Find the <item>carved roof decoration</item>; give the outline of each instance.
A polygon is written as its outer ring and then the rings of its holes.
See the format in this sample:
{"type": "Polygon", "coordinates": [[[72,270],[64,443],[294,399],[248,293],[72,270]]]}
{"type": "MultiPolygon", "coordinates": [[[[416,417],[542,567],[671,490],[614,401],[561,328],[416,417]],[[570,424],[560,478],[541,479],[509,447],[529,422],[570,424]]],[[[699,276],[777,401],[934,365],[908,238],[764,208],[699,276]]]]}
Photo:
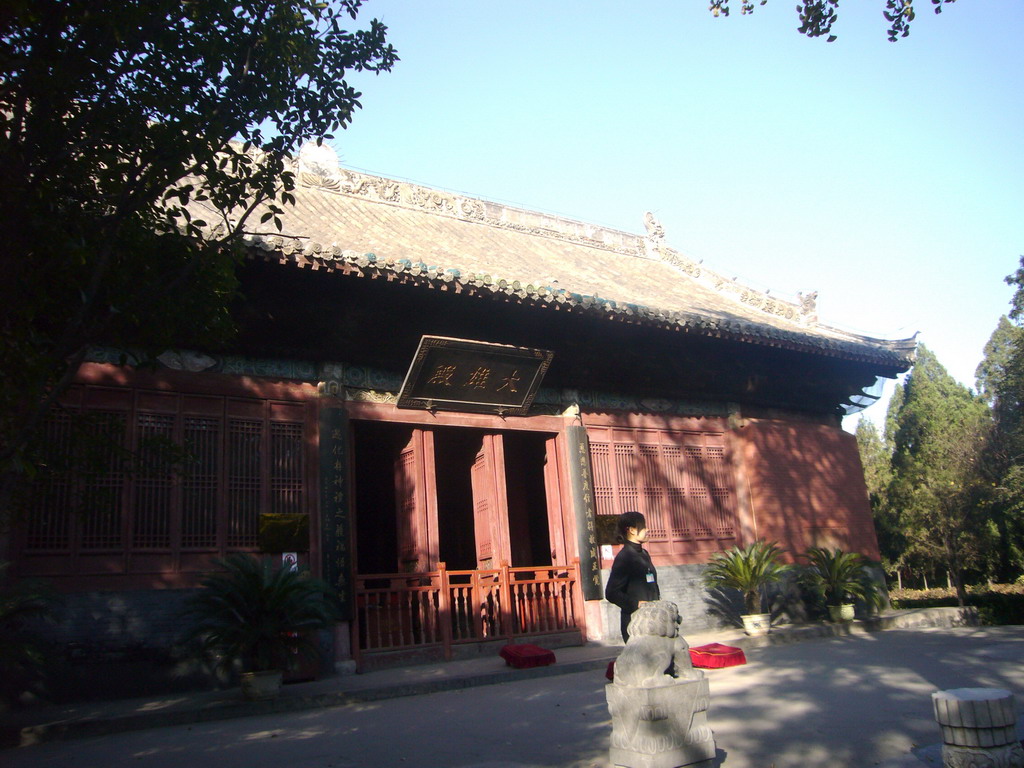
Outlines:
{"type": "Polygon", "coordinates": [[[665,245],[664,229],[649,212],[644,219],[647,235],[638,235],[342,168],[330,147],[308,144],[294,164],[297,180],[296,205],[286,207],[280,233],[267,229],[244,236],[251,255],[306,267],[433,286],[456,293],[481,294],[526,304],[547,305],[706,336],[717,336],[878,364],[898,372],[910,367],[916,345],[913,339],[889,341],[854,334],[818,322],[815,293],[799,296],[797,302],[787,301],[730,280],[665,245]]]}

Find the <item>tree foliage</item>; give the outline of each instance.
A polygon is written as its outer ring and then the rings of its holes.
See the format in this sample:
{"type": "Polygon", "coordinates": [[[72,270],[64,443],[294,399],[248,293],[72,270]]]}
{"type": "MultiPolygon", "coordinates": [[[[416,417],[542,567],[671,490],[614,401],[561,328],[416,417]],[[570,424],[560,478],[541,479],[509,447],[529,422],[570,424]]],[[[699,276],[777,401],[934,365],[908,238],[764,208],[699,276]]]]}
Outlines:
{"type": "MultiPolygon", "coordinates": [[[[827,42],[834,42],[838,37],[831,32],[838,18],[839,0],[803,0],[796,7],[799,23],[798,32],[812,38],[825,37],[827,42]]],[[[911,22],[916,18],[913,0],[886,0],[883,15],[889,23],[888,39],[894,42],[909,35],[911,22]]],[[[730,11],[729,0],[711,0],[709,9],[715,17],[729,16],[730,11]]],[[[754,13],[755,5],[752,0],[741,0],[740,5],[741,14],[745,15],[754,13]]],[[[943,4],[955,2],[955,0],[930,0],[936,14],[941,13],[943,4]]],[[[759,0],[758,5],[767,5],[767,0],[759,0]]]]}
{"type": "Polygon", "coordinates": [[[856,434],[886,570],[909,568],[928,574],[945,569],[961,588],[964,574],[1005,582],[1016,581],[1024,570],[1024,393],[1024,262],[1021,256],[1020,267],[1005,280],[1016,288],[1008,317],[1001,317],[983,350],[983,358],[976,371],[977,396],[950,378],[929,349],[921,346],[916,366],[890,400],[884,434],[879,436],[873,424],[861,419],[856,434]]]}
{"type": "Polygon", "coordinates": [[[1013,410],[1017,402],[1010,391],[1011,379],[1020,341],[1021,329],[1014,325],[1006,316],[1001,316],[995,329],[984,347],[982,360],[977,367],[975,374],[978,391],[991,406],[998,410],[1001,406],[1000,401],[1011,395],[1010,400],[1005,405],[1013,410]]]}
{"type": "Polygon", "coordinates": [[[873,422],[865,418],[861,418],[855,430],[855,435],[864,471],[869,497],[873,500],[884,498],[891,476],[890,456],[891,452],[884,439],[873,422]]]}
{"type": "Polygon", "coordinates": [[[1018,268],[1013,274],[1009,275],[1005,278],[1005,282],[1009,285],[1016,286],[1015,293],[1011,300],[1011,309],[1009,314],[1010,318],[1018,324],[1024,322],[1024,256],[1021,256],[1018,268]]]}
{"type": "Polygon", "coordinates": [[[91,346],[99,343],[158,352],[171,346],[211,347],[229,336],[233,328],[226,307],[236,289],[234,272],[242,233],[273,226],[294,185],[286,159],[302,142],[327,136],[350,122],[361,96],[345,79],[353,71],[387,72],[397,60],[383,25],[374,19],[365,29],[347,30],[363,0],[124,0],[115,4],[82,0],[12,0],[0,14],[0,162],[6,181],[0,188],[3,278],[0,300],[0,508],[5,507],[14,483],[37,468],[35,446],[42,421],[73,377],[91,346]]]}
{"type": "Polygon", "coordinates": [[[899,527],[908,540],[910,553],[942,563],[954,582],[961,600],[966,598],[963,576],[965,569],[981,558],[985,530],[980,497],[982,484],[979,458],[990,429],[991,419],[984,401],[952,378],[929,349],[921,345],[914,368],[902,386],[903,396],[892,416],[893,434],[892,479],[889,490],[889,500],[898,511],[899,527]]]}
{"type": "Polygon", "coordinates": [[[922,346],[917,365],[890,400],[884,436],[862,419],[856,435],[886,569],[912,568],[927,573],[946,569],[961,587],[964,575],[1002,582],[1015,582],[1024,570],[1024,421],[1021,414],[1024,399],[1024,256],[1018,269],[1005,280],[1016,289],[1009,316],[1001,316],[984,349],[984,355],[975,373],[978,395],[950,379],[931,351],[922,346]]]}
{"type": "Polygon", "coordinates": [[[864,474],[884,567],[889,570],[903,565],[901,557],[906,547],[906,541],[899,527],[898,520],[888,498],[889,488],[892,478],[891,457],[892,453],[891,442],[883,436],[873,422],[862,417],[858,423],[855,434],[864,474]]]}
{"type": "Polygon", "coordinates": [[[984,357],[976,372],[978,388],[989,404],[993,420],[993,427],[983,454],[982,468],[984,473],[986,495],[985,500],[997,539],[995,571],[1001,579],[1012,580],[1024,572],[1024,423],[1020,410],[1024,402],[1024,328],[1019,326],[1024,320],[1024,257],[1020,257],[1020,267],[1005,279],[1008,284],[1016,286],[1009,317],[1001,317],[984,350],[984,357]]]}

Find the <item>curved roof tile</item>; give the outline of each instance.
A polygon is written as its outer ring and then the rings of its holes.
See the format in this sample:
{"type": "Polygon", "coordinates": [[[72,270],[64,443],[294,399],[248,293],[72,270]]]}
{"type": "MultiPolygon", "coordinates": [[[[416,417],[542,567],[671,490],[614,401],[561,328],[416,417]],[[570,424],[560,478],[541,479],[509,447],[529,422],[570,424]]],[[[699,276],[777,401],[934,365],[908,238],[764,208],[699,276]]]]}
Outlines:
{"type": "Polygon", "coordinates": [[[309,163],[301,154],[297,166],[296,205],[285,209],[280,232],[250,233],[244,241],[253,255],[328,268],[399,273],[424,282],[458,283],[475,291],[514,296],[525,304],[557,302],[580,311],[641,323],[863,361],[905,371],[911,364],[916,344],[913,339],[891,341],[861,336],[817,322],[813,297],[798,305],[726,279],[664,245],[661,237],[645,237],[428,188],[406,182],[361,174],[326,163],[309,163]]]}

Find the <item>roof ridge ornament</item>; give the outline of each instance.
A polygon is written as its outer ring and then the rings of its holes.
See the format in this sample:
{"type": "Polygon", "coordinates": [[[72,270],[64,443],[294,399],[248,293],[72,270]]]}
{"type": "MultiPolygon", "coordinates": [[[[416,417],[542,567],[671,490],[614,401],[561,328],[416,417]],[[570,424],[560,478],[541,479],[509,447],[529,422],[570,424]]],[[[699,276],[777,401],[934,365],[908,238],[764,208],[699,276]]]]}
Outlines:
{"type": "MultiPolygon", "coordinates": [[[[660,261],[723,295],[766,314],[805,326],[818,324],[816,305],[817,293],[797,294],[796,301],[779,298],[724,277],[667,245],[664,227],[652,211],[646,211],[643,216],[645,235],[632,234],[555,215],[532,211],[475,197],[359,172],[341,167],[335,150],[325,143],[307,142],[301,149],[296,163],[298,180],[302,185],[321,189],[333,193],[392,205],[524,234],[559,240],[618,253],[622,255],[660,261]]],[[[260,244],[266,251],[281,247],[282,241],[263,238],[260,244]]],[[[554,300],[564,303],[565,297],[555,294],[554,300]]]]}
{"type": "Polygon", "coordinates": [[[663,244],[665,239],[665,232],[663,227],[660,222],[651,211],[647,211],[644,215],[644,223],[648,239],[654,243],[656,248],[663,244]]]}
{"type": "Polygon", "coordinates": [[[330,189],[336,191],[340,191],[340,166],[338,157],[334,149],[325,143],[318,143],[314,141],[308,141],[301,147],[298,160],[298,177],[303,184],[330,189]]]}
{"type": "Polygon", "coordinates": [[[643,242],[637,235],[553,214],[547,214],[464,194],[434,188],[408,181],[402,181],[364,173],[341,167],[336,152],[326,144],[306,143],[299,152],[296,177],[301,185],[374,202],[382,202],[410,209],[535,236],[565,241],[631,256],[643,256],[643,242]]]}
{"type": "Polygon", "coordinates": [[[816,304],[818,293],[816,290],[806,295],[801,292],[797,292],[797,299],[800,306],[800,314],[803,321],[809,323],[817,323],[818,319],[816,304]]]}

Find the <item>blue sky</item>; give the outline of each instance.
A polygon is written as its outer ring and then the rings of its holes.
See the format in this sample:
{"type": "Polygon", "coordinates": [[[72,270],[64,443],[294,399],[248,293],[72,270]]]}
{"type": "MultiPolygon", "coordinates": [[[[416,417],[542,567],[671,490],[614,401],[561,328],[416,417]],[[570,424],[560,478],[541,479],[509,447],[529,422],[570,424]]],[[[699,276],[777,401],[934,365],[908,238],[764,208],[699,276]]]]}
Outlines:
{"type": "MultiPolygon", "coordinates": [[[[353,124],[332,142],[344,165],[642,234],[644,210],[656,212],[671,246],[715,270],[785,298],[817,289],[819,317],[828,324],[882,338],[906,338],[917,332],[956,378],[971,386],[982,349],[1013,292],[1003,282],[1024,252],[1024,3],[1013,0],[960,0],[936,16],[923,0],[909,38],[891,44],[887,39],[882,0],[845,0],[840,6],[836,43],[799,36],[793,2],[774,0],[744,18],[735,0],[732,17],[713,19],[704,0],[660,2],[530,2],[370,0],[359,19],[381,18],[402,59],[390,74],[353,79],[364,95],[353,124]]],[[[885,417],[882,406],[867,411],[877,424],[885,417]]]]}

